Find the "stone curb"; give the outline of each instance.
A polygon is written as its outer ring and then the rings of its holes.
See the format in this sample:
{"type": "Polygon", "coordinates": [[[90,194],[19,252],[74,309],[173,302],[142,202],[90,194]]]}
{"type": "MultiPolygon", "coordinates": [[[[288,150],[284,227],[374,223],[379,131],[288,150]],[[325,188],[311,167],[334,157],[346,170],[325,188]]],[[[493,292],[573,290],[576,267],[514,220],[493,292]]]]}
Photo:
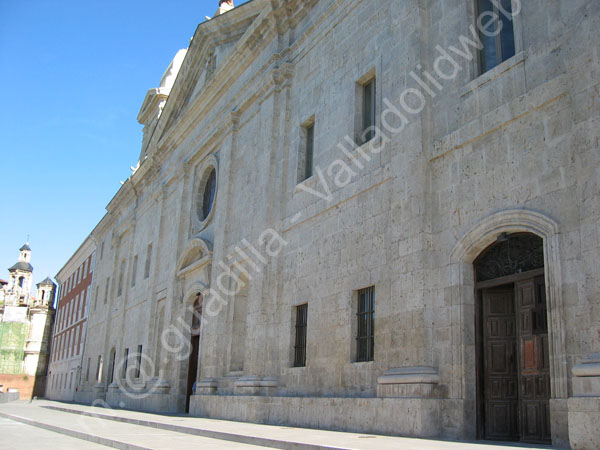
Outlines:
{"type": "Polygon", "coordinates": [[[41,406],[44,408],[69,413],[82,415],[107,420],[160,429],[186,434],[244,444],[260,446],[285,450],[353,450],[343,447],[335,447],[302,443],[285,441],[260,437],[201,429],[137,419],[110,415],[72,409],[53,406],[41,406]]]}
{"type": "Polygon", "coordinates": [[[146,447],[142,447],[94,435],[70,429],[52,425],[23,417],[21,416],[0,412],[0,416],[8,419],[46,430],[69,436],[86,441],[106,446],[123,450],[152,450],[146,447]]]}

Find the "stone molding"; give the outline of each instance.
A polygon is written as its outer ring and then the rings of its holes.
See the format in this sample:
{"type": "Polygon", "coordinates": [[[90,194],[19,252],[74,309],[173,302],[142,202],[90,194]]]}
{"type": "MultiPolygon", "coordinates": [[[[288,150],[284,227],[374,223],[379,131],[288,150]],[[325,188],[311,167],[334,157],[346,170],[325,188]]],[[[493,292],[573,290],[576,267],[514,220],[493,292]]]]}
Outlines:
{"type": "Polygon", "coordinates": [[[574,376],[579,377],[600,377],[600,353],[595,353],[597,354],[592,354],[587,357],[579,364],[573,367],[572,371],[574,376]]]}
{"type": "MultiPolygon", "coordinates": [[[[542,213],[526,209],[507,209],[486,217],[460,239],[450,254],[451,263],[454,267],[453,284],[463,291],[459,297],[459,305],[474,305],[474,285],[472,264],[477,257],[503,233],[529,232],[542,237],[544,241],[544,261],[549,322],[551,393],[552,398],[568,398],[568,378],[566,344],[565,340],[566,332],[564,321],[564,301],[562,297],[562,279],[559,249],[559,227],[557,222],[542,213]]],[[[457,321],[455,335],[463,336],[467,318],[461,312],[461,320],[457,321]]],[[[466,386],[473,377],[468,376],[469,368],[463,366],[460,380],[467,380],[461,385],[466,386]]],[[[463,360],[462,356],[456,355],[455,361],[463,360]]],[[[460,352],[465,350],[455,349],[460,352]]]]}
{"type": "Polygon", "coordinates": [[[384,375],[378,378],[378,385],[399,384],[437,384],[441,381],[438,373],[433,367],[420,366],[414,367],[396,368],[388,370],[384,375]]]}
{"type": "Polygon", "coordinates": [[[380,398],[431,398],[435,397],[435,390],[440,381],[439,374],[435,368],[426,366],[412,366],[414,367],[394,368],[386,371],[383,376],[378,377],[377,396],[380,398]]]}
{"type": "Polygon", "coordinates": [[[273,377],[242,376],[235,383],[235,391],[236,395],[268,395],[272,389],[277,388],[279,384],[277,379],[273,377]]]}
{"type": "Polygon", "coordinates": [[[208,379],[203,379],[198,382],[197,381],[195,395],[212,395],[216,394],[218,387],[218,380],[213,378],[206,378],[208,379]]]}

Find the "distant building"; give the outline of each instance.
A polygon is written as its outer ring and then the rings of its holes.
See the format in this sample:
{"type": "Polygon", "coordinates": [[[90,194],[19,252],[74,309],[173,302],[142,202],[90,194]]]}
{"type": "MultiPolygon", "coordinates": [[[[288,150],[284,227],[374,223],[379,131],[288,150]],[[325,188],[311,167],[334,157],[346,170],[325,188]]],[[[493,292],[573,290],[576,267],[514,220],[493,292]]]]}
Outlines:
{"type": "Polygon", "coordinates": [[[18,388],[22,398],[43,395],[45,388],[49,341],[54,315],[53,305],[56,285],[49,277],[37,284],[37,296],[31,296],[31,289],[33,281],[33,268],[30,262],[32,249],[26,243],[20,250],[18,262],[9,269],[9,281],[0,280],[0,384],[4,391],[9,388],[18,388]]]}
{"type": "MultiPolygon", "coordinates": [[[[48,382],[46,390],[46,398],[57,400],[72,401],[80,383],[82,376],[90,376],[83,372],[82,356],[86,333],[88,305],[91,295],[94,261],[94,244],[88,237],[56,276],[60,288],[56,310],[56,320],[53,333],[48,374],[48,382]]],[[[89,372],[89,362],[87,366],[89,372]]]]}

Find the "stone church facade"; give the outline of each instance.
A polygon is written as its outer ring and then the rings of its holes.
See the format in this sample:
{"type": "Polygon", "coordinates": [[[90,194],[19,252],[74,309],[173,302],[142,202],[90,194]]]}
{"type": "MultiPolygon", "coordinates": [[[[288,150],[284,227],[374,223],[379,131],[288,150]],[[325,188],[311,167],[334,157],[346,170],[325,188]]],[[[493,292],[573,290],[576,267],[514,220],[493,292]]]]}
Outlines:
{"type": "Polygon", "coordinates": [[[251,0],[200,24],[187,50],[180,51],[156,88],[148,91],[138,119],[145,127],[139,164],[107,207],[107,214],[90,235],[96,246],[96,261],[83,362],[88,365],[75,400],[153,411],[182,412],[217,418],[409,436],[524,441],[597,449],[600,414],[600,287],[598,272],[600,256],[600,53],[600,3],[596,0],[545,1],[429,0],[419,1],[251,0]]]}

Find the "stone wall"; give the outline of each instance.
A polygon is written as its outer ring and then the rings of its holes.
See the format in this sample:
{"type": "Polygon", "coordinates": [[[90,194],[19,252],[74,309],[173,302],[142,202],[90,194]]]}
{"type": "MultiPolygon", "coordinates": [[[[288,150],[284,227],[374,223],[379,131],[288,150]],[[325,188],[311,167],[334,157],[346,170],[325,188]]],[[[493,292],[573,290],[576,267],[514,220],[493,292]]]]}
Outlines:
{"type": "Polygon", "coordinates": [[[409,72],[417,67],[432,74],[442,50],[461,45],[460,35],[468,35],[474,12],[471,2],[452,0],[366,2],[361,0],[292,2],[288,11],[282,3],[255,0],[199,27],[148,147],[147,157],[108,206],[109,213],[91,234],[104,251],[98,258],[84,361],[102,356],[100,384],[94,375],[84,382],[82,397],[97,396],[138,409],[184,410],[187,389],[191,312],[198,293],[205,294],[196,394],[191,401],[191,413],[221,418],[384,433],[473,439],[477,437],[474,260],[502,233],[531,232],[543,238],[550,329],[553,442],[560,447],[569,441],[568,399],[573,393],[571,368],[578,359],[600,348],[597,265],[600,254],[599,61],[598,1],[527,1],[515,22],[517,55],[480,77],[474,59],[462,58],[444,68],[458,73],[430,85],[426,105],[401,127],[399,109],[406,89],[425,89],[409,72]],[[356,363],[356,291],[375,285],[375,357],[373,362],[356,363]],[[356,138],[360,83],[376,78],[378,125],[397,129],[357,149],[347,142],[356,138]],[[293,368],[294,307],[308,302],[307,367],[293,368]],[[303,145],[302,124],[315,124],[315,175],[298,186],[298,154],[303,145]],[[198,219],[203,178],[209,166],[217,170],[217,190],[213,210],[207,219],[198,219]],[[128,381],[130,390],[117,392],[125,349],[132,354],[142,345],[141,376],[128,381]],[[236,290],[234,277],[224,275],[234,261],[244,266],[243,288],[220,302],[210,304],[207,289],[236,290]],[[208,36],[227,37],[213,77],[205,76],[208,36]],[[110,384],[111,350],[117,354],[116,372],[110,384]],[[361,414],[340,419],[341,411],[356,410],[361,414]],[[151,253],[147,277],[145,267],[149,248],[151,253]],[[336,175],[349,181],[336,186],[336,175]],[[268,253],[269,241],[278,251],[268,253]]]}

